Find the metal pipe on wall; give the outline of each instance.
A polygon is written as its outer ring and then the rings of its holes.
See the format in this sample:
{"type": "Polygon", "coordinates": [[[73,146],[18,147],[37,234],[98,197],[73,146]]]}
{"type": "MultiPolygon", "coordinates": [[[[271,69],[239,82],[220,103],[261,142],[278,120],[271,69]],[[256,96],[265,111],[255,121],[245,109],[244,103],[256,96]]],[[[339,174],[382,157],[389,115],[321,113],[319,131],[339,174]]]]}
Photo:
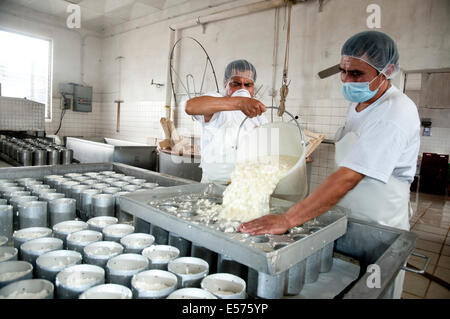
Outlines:
{"type": "MultiPolygon", "coordinates": [[[[175,32],[188,28],[196,26],[240,16],[263,11],[283,6],[286,4],[286,0],[271,0],[269,1],[263,1],[238,7],[229,10],[200,17],[176,24],[170,26],[169,53],[167,69],[168,69],[167,76],[167,83],[170,83],[170,52],[175,43],[175,32]]],[[[172,93],[170,85],[166,85],[166,102],[165,104],[166,118],[170,118],[171,103],[172,93]]]]}

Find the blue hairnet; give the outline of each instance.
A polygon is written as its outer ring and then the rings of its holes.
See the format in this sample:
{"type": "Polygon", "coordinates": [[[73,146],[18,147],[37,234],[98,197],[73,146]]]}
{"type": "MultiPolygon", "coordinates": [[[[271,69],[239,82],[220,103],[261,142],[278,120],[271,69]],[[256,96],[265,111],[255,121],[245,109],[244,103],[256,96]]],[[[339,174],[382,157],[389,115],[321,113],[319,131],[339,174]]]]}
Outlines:
{"type": "Polygon", "coordinates": [[[255,82],[256,82],[256,79],[257,75],[255,67],[249,62],[245,60],[237,60],[230,62],[227,66],[225,70],[224,79],[224,85],[225,87],[232,77],[237,76],[241,76],[246,77],[250,76],[249,78],[255,82]]]}
{"type": "Polygon", "coordinates": [[[342,48],[341,53],[342,56],[350,56],[364,61],[386,76],[389,79],[395,76],[399,69],[399,55],[396,43],[387,34],[377,31],[370,30],[358,33],[354,35],[345,42],[342,48]],[[389,70],[388,66],[392,64],[395,67],[391,70],[389,70]]]}

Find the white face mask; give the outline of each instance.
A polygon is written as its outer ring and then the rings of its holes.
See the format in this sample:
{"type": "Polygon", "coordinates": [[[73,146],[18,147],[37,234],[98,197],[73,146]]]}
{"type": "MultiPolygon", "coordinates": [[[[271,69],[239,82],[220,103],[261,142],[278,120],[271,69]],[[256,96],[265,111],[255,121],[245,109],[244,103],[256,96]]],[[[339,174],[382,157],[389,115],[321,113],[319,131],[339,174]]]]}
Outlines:
{"type": "Polygon", "coordinates": [[[230,96],[233,97],[246,97],[251,98],[251,96],[249,92],[247,90],[243,89],[240,89],[236,91],[230,96]]]}

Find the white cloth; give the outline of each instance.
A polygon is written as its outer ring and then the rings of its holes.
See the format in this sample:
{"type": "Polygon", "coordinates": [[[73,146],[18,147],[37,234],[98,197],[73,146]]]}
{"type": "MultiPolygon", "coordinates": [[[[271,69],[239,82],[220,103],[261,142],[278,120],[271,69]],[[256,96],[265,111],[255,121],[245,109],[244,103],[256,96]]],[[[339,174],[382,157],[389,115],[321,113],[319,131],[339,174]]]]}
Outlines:
{"type": "MultiPolygon", "coordinates": [[[[203,174],[202,181],[226,183],[230,180],[232,171],[233,171],[235,162],[235,148],[237,140],[238,130],[243,121],[245,120],[246,116],[241,110],[235,111],[223,111],[214,113],[210,121],[206,122],[203,115],[194,115],[194,118],[202,124],[201,149],[201,162],[200,166],[203,174]]],[[[240,137],[255,127],[268,123],[264,115],[252,118],[248,118],[243,125],[240,133],[240,137]]],[[[222,94],[214,92],[205,95],[215,97],[224,97],[222,94]]]]}
{"type": "Polygon", "coordinates": [[[409,183],[413,181],[416,170],[418,152],[420,147],[420,121],[416,104],[392,85],[379,99],[361,112],[356,112],[356,103],[351,103],[348,111],[346,124],[343,130],[337,134],[336,141],[349,132],[361,131],[361,136],[339,165],[353,170],[365,175],[381,181],[387,183],[391,176],[409,183]]]}

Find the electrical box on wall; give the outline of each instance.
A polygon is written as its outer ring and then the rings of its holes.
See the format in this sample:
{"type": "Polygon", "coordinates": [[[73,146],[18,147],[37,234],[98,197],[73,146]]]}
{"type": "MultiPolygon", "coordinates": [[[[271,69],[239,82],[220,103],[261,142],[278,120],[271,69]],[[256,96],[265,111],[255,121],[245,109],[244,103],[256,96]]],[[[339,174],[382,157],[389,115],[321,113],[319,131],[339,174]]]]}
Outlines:
{"type": "Polygon", "coordinates": [[[92,87],[80,85],[75,83],[64,83],[59,86],[63,98],[62,109],[68,109],[72,108],[73,112],[92,112],[92,87]]]}

